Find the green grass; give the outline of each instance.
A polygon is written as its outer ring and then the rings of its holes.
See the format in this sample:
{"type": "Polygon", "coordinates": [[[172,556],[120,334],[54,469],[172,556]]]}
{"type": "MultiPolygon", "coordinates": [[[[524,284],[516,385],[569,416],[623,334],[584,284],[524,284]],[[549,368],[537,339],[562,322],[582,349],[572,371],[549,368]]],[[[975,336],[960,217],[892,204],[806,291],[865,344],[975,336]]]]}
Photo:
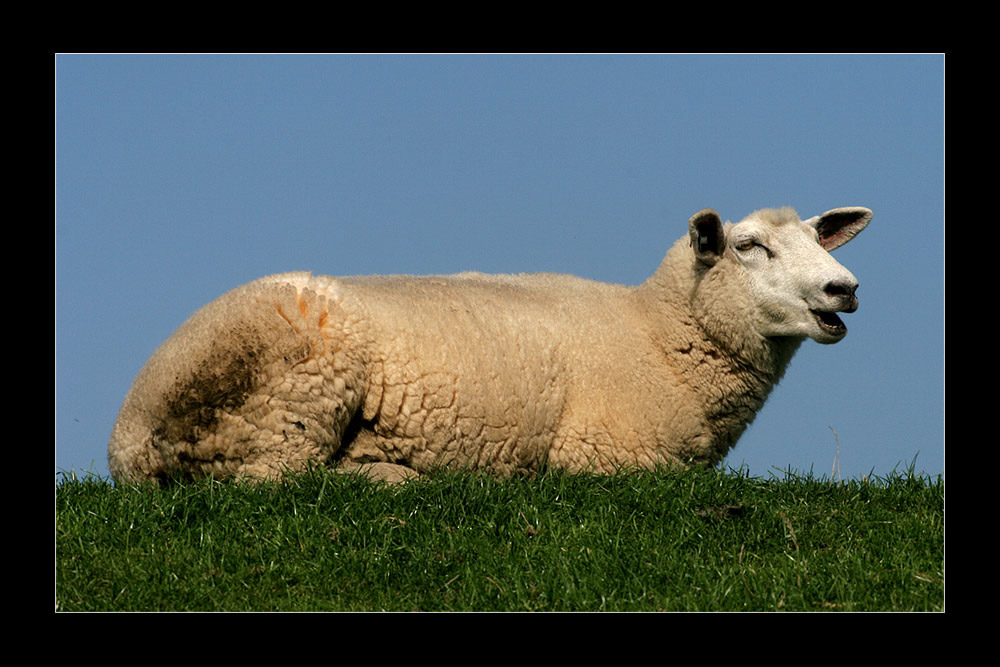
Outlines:
{"type": "Polygon", "coordinates": [[[905,473],[871,480],[837,482],[789,473],[767,480],[712,470],[663,471],[602,477],[551,472],[532,479],[496,479],[484,474],[438,473],[393,488],[352,476],[333,474],[321,469],[270,484],[246,485],[206,481],[163,488],[116,486],[101,478],[64,475],[57,485],[57,609],[64,611],[152,610],[307,610],[538,611],[943,610],[943,480],[905,473]]]}

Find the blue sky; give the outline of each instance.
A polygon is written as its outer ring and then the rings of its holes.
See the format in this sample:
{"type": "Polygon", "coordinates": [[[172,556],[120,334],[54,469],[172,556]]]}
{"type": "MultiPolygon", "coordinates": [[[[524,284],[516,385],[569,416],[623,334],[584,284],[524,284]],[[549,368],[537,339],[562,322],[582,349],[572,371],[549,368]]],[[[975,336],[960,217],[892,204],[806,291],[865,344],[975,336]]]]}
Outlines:
{"type": "Polygon", "coordinates": [[[805,218],[839,206],[862,205],[875,211],[869,229],[834,254],[860,280],[860,310],[844,318],[851,332],[836,346],[806,341],[760,415],[723,463],[765,478],[788,468],[830,476],[837,458],[841,477],[881,475],[910,466],[936,476],[944,469],[943,248],[944,210],[944,56],[930,55],[57,55],[56,59],[56,470],[107,474],[106,442],[125,393],[149,354],[198,307],[236,286],[266,274],[295,270],[331,274],[556,271],[622,284],[638,284],[654,271],[693,213],[708,206],[734,222],[757,208],[791,205],[805,218]]]}

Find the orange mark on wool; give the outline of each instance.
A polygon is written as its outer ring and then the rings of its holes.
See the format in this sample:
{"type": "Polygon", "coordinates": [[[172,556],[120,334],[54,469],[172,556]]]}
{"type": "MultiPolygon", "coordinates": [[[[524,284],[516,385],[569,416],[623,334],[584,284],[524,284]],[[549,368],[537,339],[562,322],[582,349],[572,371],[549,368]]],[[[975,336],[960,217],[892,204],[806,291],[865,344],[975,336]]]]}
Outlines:
{"type": "Polygon", "coordinates": [[[294,328],[294,326],[289,318],[285,314],[282,309],[280,305],[276,303],[274,305],[280,317],[281,317],[287,322],[294,328]]]}

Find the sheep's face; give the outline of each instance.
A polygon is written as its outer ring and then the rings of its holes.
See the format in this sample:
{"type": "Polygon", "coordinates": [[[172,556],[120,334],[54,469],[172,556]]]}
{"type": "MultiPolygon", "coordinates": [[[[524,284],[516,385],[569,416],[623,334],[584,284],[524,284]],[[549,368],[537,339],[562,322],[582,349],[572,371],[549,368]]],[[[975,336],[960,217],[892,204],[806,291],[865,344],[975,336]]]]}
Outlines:
{"type": "Polygon", "coordinates": [[[758,211],[737,224],[722,225],[718,215],[711,211],[704,211],[691,218],[692,244],[699,261],[711,267],[708,272],[735,269],[744,287],[755,328],[760,335],[767,337],[808,337],[825,344],[838,342],[846,335],[847,329],[837,312],[854,312],[859,304],[855,292],[859,283],[853,274],[835,260],[829,252],[850,240],[867,225],[873,215],[869,209],[854,207],[836,209],[803,222],[790,208],[758,211]]]}

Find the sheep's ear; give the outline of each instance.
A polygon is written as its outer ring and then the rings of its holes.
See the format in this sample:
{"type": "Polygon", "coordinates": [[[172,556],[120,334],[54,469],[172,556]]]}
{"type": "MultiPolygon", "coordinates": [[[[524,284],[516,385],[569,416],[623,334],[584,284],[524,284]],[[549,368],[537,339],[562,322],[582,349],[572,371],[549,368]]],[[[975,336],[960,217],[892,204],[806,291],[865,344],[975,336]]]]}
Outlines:
{"type": "Polygon", "coordinates": [[[804,221],[816,229],[819,235],[820,243],[827,251],[831,251],[847,243],[865,228],[873,217],[873,211],[863,207],[841,207],[804,221]]]}
{"type": "Polygon", "coordinates": [[[725,245],[725,235],[722,221],[717,212],[711,209],[703,209],[689,219],[689,232],[691,245],[698,260],[707,265],[714,265],[722,256],[725,245]]]}

